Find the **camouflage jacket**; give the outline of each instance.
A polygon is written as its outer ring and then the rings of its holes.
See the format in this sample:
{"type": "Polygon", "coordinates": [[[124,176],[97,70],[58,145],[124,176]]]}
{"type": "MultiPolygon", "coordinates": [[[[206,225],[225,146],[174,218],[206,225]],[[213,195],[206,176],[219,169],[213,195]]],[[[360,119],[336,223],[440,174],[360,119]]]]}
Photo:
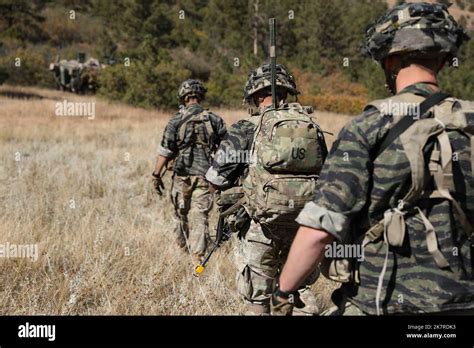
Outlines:
{"type": "Polygon", "coordinates": [[[211,166],[206,175],[206,179],[211,183],[221,189],[226,189],[236,185],[246,174],[250,158],[250,152],[257,124],[261,114],[257,114],[245,119],[239,121],[231,126],[228,130],[227,134],[221,143],[217,151],[211,166]]]}
{"type": "MultiPolygon", "coordinates": [[[[212,158],[211,150],[198,144],[192,145],[183,149],[179,149],[179,130],[183,120],[187,116],[193,113],[199,113],[200,110],[205,111],[201,105],[195,104],[184,108],[179,112],[172,116],[164,131],[162,140],[158,150],[159,154],[168,158],[175,159],[174,170],[175,174],[179,176],[204,176],[209,168],[212,158]]],[[[212,142],[217,148],[226,133],[226,128],[223,119],[217,115],[209,112],[209,118],[214,134],[212,142]]],[[[191,127],[187,127],[184,138],[189,140],[193,131],[191,127]]]]}
{"type": "MultiPolygon", "coordinates": [[[[389,116],[382,116],[377,109],[371,108],[345,126],[338,135],[323,168],[314,201],[307,204],[296,220],[299,224],[326,231],[340,241],[347,243],[359,243],[368,228],[381,220],[386,209],[397,206],[397,202],[405,195],[410,186],[410,166],[406,156],[396,156],[402,160],[394,163],[390,155],[374,169],[370,156],[372,151],[393,125],[389,116]]],[[[440,200],[428,207],[428,217],[435,228],[438,238],[439,248],[450,264],[450,269],[439,269],[428,250],[424,225],[415,217],[406,215],[405,220],[409,242],[402,247],[390,249],[388,266],[381,298],[384,313],[405,313],[438,312],[452,310],[474,308],[474,285],[469,244],[464,233],[458,233],[456,217],[451,214],[450,203],[445,200],[440,200]]],[[[375,301],[378,278],[381,273],[386,250],[381,241],[365,249],[364,260],[360,264],[360,285],[345,284],[333,294],[333,300],[346,298],[365,312],[375,315],[375,301]]],[[[474,183],[469,151],[470,146],[468,137],[458,136],[450,140],[454,151],[464,154],[454,166],[456,190],[453,195],[461,204],[472,224],[474,217],[474,183]]],[[[433,92],[428,84],[415,84],[400,93],[413,93],[426,97],[433,92]]],[[[397,151],[404,151],[398,139],[393,144],[397,151]]]]}

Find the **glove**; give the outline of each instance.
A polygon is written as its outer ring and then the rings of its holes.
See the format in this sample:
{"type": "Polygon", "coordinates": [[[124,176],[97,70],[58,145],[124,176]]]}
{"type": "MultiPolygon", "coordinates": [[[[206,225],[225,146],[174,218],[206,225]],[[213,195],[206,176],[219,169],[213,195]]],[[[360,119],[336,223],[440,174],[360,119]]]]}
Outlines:
{"type": "Polygon", "coordinates": [[[163,195],[163,191],[165,188],[162,179],[160,175],[154,172],[152,173],[153,179],[153,184],[155,189],[159,196],[161,196],[163,195]]]}

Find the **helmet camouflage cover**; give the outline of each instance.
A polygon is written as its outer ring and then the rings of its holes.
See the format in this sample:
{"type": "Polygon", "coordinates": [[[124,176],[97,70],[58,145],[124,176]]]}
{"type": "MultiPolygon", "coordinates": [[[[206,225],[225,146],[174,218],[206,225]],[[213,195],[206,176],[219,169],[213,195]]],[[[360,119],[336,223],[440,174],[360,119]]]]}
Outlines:
{"type": "Polygon", "coordinates": [[[199,80],[190,79],[185,81],[181,84],[181,85],[178,91],[178,99],[183,100],[187,97],[197,97],[201,99],[205,96],[207,90],[204,86],[199,80]]]}
{"type": "MultiPolygon", "coordinates": [[[[271,65],[267,63],[261,66],[254,70],[249,74],[247,82],[244,89],[244,103],[250,103],[253,94],[261,90],[271,86],[271,65]]],[[[292,75],[287,71],[283,65],[277,63],[276,68],[276,83],[277,87],[283,88],[292,95],[297,95],[298,93],[294,79],[292,75]]]]}
{"type": "Polygon", "coordinates": [[[367,29],[363,52],[380,63],[387,57],[393,55],[408,55],[413,57],[429,59],[439,57],[444,54],[449,57],[456,56],[460,47],[469,37],[448,12],[448,6],[444,4],[421,3],[405,3],[391,9],[367,29]]]}

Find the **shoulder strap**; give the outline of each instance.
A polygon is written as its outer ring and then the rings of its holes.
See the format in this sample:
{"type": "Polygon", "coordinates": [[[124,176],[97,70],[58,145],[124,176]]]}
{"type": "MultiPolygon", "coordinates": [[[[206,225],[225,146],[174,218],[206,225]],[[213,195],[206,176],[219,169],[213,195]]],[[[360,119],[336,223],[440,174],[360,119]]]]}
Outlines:
{"type": "Polygon", "coordinates": [[[214,127],[213,123],[212,125],[211,114],[206,110],[203,111],[203,116],[204,120],[203,120],[207,133],[208,139],[209,137],[208,142],[210,142],[214,141],[215,136],[217,133],[214,128],[214,127]]]}
{"type": "MultiPolygon", "coordinates": [[[[373,158],[374,160],[378,157],[403,133],[416,121],[416,118],[407,116],[402,118],[387,134],[383,139],[379,146],[374,150],[374,154],[373,158]]],[[[430,109],[434,106],[438,104],[449,97],[450,95],[442,92],[438,92],[431,95],[427,98],[420,105],[420,118],[430,109]]]]}
{"type": "Polygon", "coordinates": [[[184,141],[185,130],[186,127],[183,128],[183,126],[187,124],[193,117],[200,114],[200,113],[204,111],[201,109],[197,109],[197,110],[193,112],[188,115],[185,115],[180,122],[177,129],[179,133],[180,139],[179,139],[181,142],[184,141]]]}

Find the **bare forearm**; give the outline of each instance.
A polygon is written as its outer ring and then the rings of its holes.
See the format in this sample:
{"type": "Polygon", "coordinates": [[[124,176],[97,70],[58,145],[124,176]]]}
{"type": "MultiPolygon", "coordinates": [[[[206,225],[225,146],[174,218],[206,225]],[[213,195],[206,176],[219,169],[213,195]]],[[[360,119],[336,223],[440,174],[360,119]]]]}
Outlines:
{"type": "Polygon", "coordinates": [[[335,237],[324,231],[302,226],[298,231],[292,246],[286,263],[281,274],[279,284],[281,290],[287,292],[295,291],[304,281],[309,274],[314,270],[324,257],[325,246],[333,241],[335,237]]]}
{"type": "Polygon", "coordinates": [[[166,156],[159,155],[157,158],[155,166],[155,168],[154,172],[158,174],[162,172],[163,167],[169,162],[170,158],[164,157],[166,156]]]}

